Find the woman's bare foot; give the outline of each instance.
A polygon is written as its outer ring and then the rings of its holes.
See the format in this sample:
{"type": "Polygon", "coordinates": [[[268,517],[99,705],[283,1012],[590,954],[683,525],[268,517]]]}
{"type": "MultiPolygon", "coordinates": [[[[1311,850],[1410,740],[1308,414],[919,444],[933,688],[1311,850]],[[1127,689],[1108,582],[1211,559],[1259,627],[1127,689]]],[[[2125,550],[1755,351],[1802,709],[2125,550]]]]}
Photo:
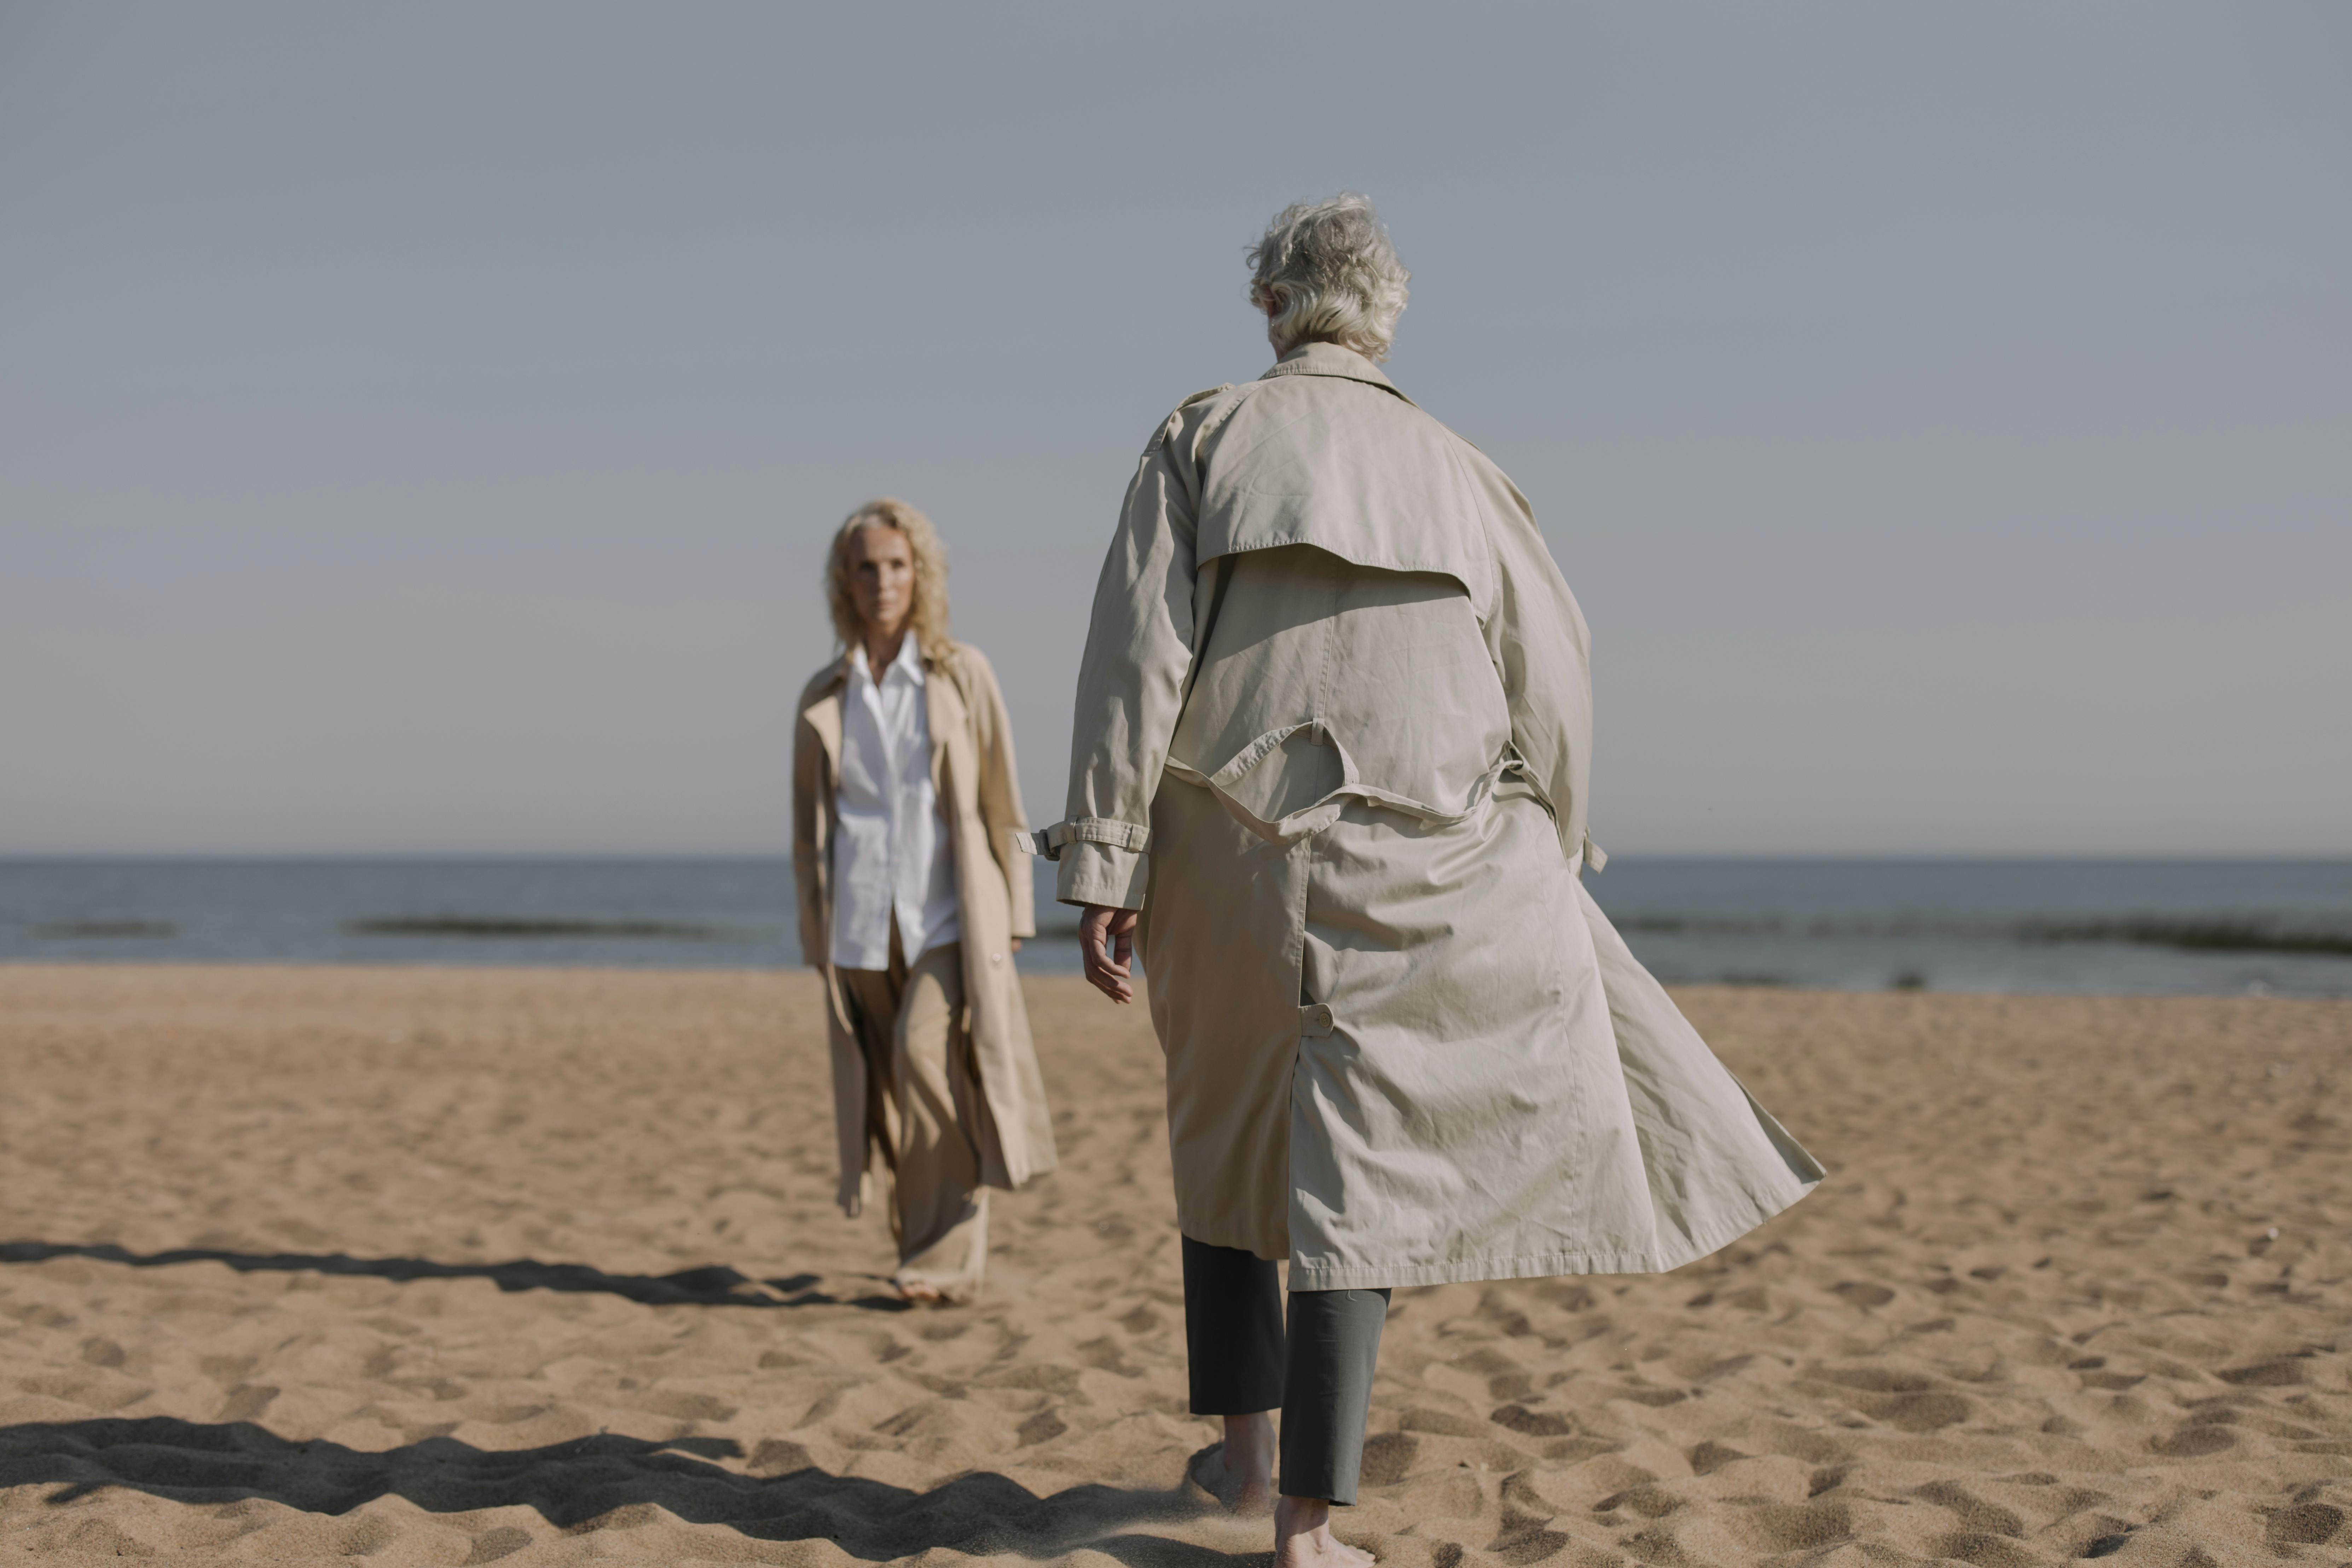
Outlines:
{"type": "Polygon", "coordinates": [[[1272,1472],[1275,1447],[1274,1426],[1269,1413],[1224,1416],[1224,1441],[1203,1454],[1193,1474],[1198,1482],[1230,1510],[1237,1514],[1264,1515],[1274,1504],[1272,1472]]]}
{"type": "Polygon", "coordinates": [[[902,1300],[913,1305],[936,1307],[946,1304],[946,1299],[939,1289],[929,1281],[916,1279],[900,1279],[893,1282],[902,1300]]]}
{"type": "Polygon", "coordinates": [[[1276,1568],[1369,1568],[1377,1561],[1371,1554],[1340,1542],[1329,1531],[1330,1504],[1326,1500],[1281,1496],[1275,1504],[1276,1542],[1276,1568]]]}

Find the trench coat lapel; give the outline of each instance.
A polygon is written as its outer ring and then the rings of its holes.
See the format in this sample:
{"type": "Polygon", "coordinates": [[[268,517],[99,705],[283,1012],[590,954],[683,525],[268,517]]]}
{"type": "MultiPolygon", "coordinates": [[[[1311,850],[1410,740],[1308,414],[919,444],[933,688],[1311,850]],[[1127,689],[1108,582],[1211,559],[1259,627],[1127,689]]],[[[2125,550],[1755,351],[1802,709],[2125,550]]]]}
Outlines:
{"type": "Polygon", "coordinates": [[[957,754],[963,750],[969,726],[969,713],[959,691],[940,662],[926,658],[924,689],[927,721],[930,739],[929,772],[932,786],[953,829],[961,816],[961,802],[950,802],[949,789],[976,777],[968,759],[957,754]]]}
{"type": "Polygon", "coordinates": [[[804,716],[814,731],[825,754],[827,781],[832,789],[838,791],[843,732],[842,683],[836,680],[833,689],[804,709],[804,716]]]}
{"type": "MultiPolygon", "coordinates": [[[[838,795],[843,740],[843,692],[846,685],[847,659],[845,655],[825,675],[822,694],[803,710],[803,717],[818,741],[824,758],[824,804],[818,813],[819,833],[814,864],[811,868],[818,886],[820,901],[826,912],[824,940],[830,944],[833,805],[838,795]]],[[[845,1003],[827,953],[803,956],[821,968],[825,977],[828,1006],[837,1030],[850,1027],[845,1003]]]]}
{"type": "Polygon", "coordinates": [[[815,689],[818,694],[803,708],[803,717],[812,724],[826,754],[829,780],[837,789],[843,731],[843,695],[846,688],[849,664],[846,653],[821,673],[815,689]]]}

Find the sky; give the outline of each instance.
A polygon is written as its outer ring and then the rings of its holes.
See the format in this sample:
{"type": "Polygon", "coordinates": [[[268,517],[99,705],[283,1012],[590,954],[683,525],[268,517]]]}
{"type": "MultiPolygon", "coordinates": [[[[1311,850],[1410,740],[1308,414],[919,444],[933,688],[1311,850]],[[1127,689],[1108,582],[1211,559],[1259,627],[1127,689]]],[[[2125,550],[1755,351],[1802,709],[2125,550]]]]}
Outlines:
{"type": "Polygon", "coordinates": [[[1072,698],[1093,583],[1141,444],[1184,395],[1261,374],[1272,356],[1244,300],[1244,248],[1286,202],[1354,188],[1373,196],[1414,279],[1389,372],[1419,404],[1496,458],[1528,494],[1595,633],[1594,837],[1630,854],[2352,854],[2352,7],[2315,4],[901,5],[0,4],[0,854],[736,854],[786,847],[794,697],[833,649],[820,574],[832,529],[870,495],[912,500],[949,542],[956,631],[990,655],[1008,692],[1033,819],[1061,816],[1072,698]]]}

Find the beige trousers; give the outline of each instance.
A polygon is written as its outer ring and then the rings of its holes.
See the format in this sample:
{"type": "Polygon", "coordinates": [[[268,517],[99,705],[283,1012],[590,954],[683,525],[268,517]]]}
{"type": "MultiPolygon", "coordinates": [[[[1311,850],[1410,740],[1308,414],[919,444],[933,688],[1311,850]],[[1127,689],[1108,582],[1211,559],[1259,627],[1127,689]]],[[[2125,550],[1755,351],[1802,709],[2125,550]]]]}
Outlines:
{"type": "Polygon", "coordinates": [[[960,942],[931,948],[909,965],[901,952],[894,918],[888,970],[840,970],[838,973],[867,1068],[867,1127],[894,1173],[890,1218],[901,1261],[894,1281],[928,1285],[951,1302],[969,1300],[979,1292],[987,1259],[987,1202],[973,1129],[980,1112],[980,1089],[969,1033],[962,1027],[963,985],[960,942]]]}

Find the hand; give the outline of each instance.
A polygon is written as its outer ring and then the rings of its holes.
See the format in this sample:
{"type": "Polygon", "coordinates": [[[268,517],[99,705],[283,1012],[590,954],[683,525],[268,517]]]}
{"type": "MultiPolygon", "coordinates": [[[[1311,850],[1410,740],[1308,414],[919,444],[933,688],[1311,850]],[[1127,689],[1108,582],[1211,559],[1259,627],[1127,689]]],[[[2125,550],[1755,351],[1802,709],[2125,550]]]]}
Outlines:
{"type": "Polygon", "coordinates": [[[1016,953],[1020,951],[1023,938],[1009,938],[1010,951],[1016,953]]]}
{"type": "Polygon", "coordinates": [[[1087,979],[1117,1004],[1131,1003],[1135,994],[1131,975],[1132,934],[1138,923],[1138,911],[1087,904],[1080,920],[1079,933],[1087,979]]]}

